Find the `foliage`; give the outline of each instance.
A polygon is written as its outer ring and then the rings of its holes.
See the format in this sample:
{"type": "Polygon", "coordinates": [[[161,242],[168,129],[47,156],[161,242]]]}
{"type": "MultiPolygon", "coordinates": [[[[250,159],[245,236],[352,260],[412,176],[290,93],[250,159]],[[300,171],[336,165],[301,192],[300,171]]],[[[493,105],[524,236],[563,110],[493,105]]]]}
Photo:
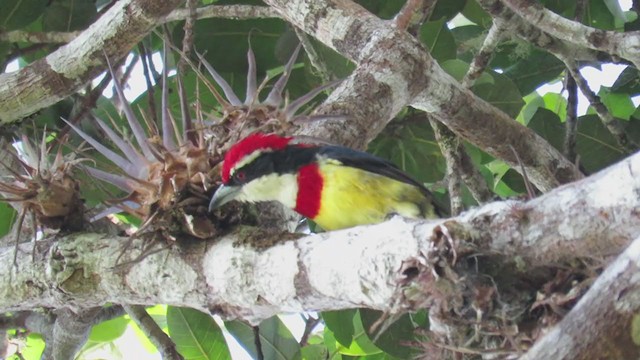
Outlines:
{"type": "MultiPolygon", "coordinates": [[[[381,334],[371,333],[371,327],[381,315],[365,308],[321,313],[323,326],[317,328],[303,345],[278,316],[264,321],[259,325],[259,336],[265,359],[391,359],[412,357],[415,350],[411,345],[423,340],[427,322],[425,313],[405,315],[381,334]]],[[[487,70],[471,88],[472,92],[532,129],[559,150],[563,150],[567,101],[559,92],[540,95],[535,90],[545,84],[558,84],[564,77],[564,64],[547,51],[519,41],[511,40],[500,45],[487,70]]],[[[246,54],[249,45],[255,53],[258,74],[282,72],[282,65],[296,46],[292,28],[280,20],[252,20],[206,19],[197,22],[195,47],[220,73],[236,94],[245,94],[247,69],[246,54]]],[[[459,81],[464,77],[491,24],[491,17],[473,0],[440,0],[430,18],[420,28],[418,37],[443,69],[459,81]],[[450,21],[460,13],[470,22],[458,23],[450,21]]],[[[233,320],[221,326],[209,315],[192,309],[159,306],[149,310],[158,324],[168,333],[185,359],[227,359],[231,357],[227,339],[233,338],[253,357],[257,355],[253,327],[233,320]]],[[[389,159],[421,181],[431,185],[434,190],[444,194],[440,183],[447,169],[430,124],[413,110],[409,109],[400,113],[369,147],[370,152],[389,159]]],[[[89,0],[1,0],[0,5],[0,32],[15,30],[44,31],[72,31],[85,29],[97,16],[102,2],[89,0]]],[[[577,150],[580,165],[586,173],[593,173],[628,155],[590,108],[578,117],[577,150]]],[[[598,93],[610,113],[621,122],[632,140],[640,143],[640,110],[631,99],[640,94],[640,71],[628,65],[611,86],[601,88],[598,93]]],[[[524,181],[520,175],[506,164],[469,144],[464,144],[474,164],[487,180],[493,193],[505,197],[525,194],[524,181]]],[[[79,358],[89,358],[92,349],[106,349],[118,353],[115,343],[131,328],[151,353],[156,350],[127,316],[110,320],[95,326],[79,358]]],[[[583,23],[605,30],[624,28],[627,18],[607,1],[589,0],[583,23]]],[[[16,58],[22,65],[44,56],[58,45],[35,46],[28,42],[0,43],[0,69],[16,58]]],[[[306,57],[296,63],[287,87],[289,98],[295,99],[323,82],[306,57]]],[[[200,101],[206,112],[220,114],[220,101],[212,95],[193,72],[182,78],[189,102],[200,101]]],[[[62,118],[68,118],[78,103],[68,99],[35,115],[32,120],[35,128],[65,128],[62,118]]],[[[354,69],[351,63],[328,48],[313,41],[321,58],[328,63],[333,76],[344,77],[354,69]]],[[[38,359],[44,346],[41,336],[14,331],[10,336],[23,344],[19,354],[26,359],[38,359]]],[[[392,18],[405,1],[361,0],[363,6],[384,18],[392,18]]],[[[112,116],[115,128],[126,129],[125,121],[119,116],[110,99],[101,96],[95,113],[104,120],[112,116]]],[[[152,100],[159,104],[160,86],[155,86],[153,94],[146,90],[134,103],[134,112],[139,113],[138,106],[148,112],[152,100]]],[[[550,9],[572,19],[576,2],[548,1],[541,2],[550,9]]],[[[0,203],[0,234],[7,234],[16,212],[4,203],[0,203]]],[[[179,94],[172,84],[168,104],[172,114],[180,114],[179,94]]],[[[169,24],[172,38],[179,48],[183,37],[182,23],[169,24]]],[[[147,52],[162,52],[162,44],[154,35],[146,40],[147,52]]],[[[95,136],[99,133],[95,125],[87,122],[80,125],[84,133],[95,136]]],[[[85,191],[84,197],[96,203],[93,192],[85,191]]],[[[476,204],[470,196],[465,196],[466,205],[476,204]]],[[[141,56],[140,49],[132,49],[132,55],[141,56]]],[[[203,0],[204,4],[221,2],[203,0]]],[[[93,158],[101,157],[89,150],[93,158]]]]}

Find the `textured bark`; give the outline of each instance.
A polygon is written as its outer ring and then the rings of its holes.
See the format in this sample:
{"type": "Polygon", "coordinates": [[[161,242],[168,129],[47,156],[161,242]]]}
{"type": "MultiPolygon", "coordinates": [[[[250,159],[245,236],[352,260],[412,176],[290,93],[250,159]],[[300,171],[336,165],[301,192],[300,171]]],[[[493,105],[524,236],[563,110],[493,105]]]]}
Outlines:
{"type": "MultiPolygon", "coordinates": [[[[539,267],[579,258],[603,257],[621,251],[640,231],[640,196],[640,153],[581,182],[562,187],[530,202],[513,201],[493,203],[448,220],[412,221],[396,218],[382,224],[300,237],[250,228],[240,228],[218,239],[207,242],[182,242],[145,257],[142,251],[144,241],[89,233],[68,235],[54,241],[38,242],[37,261],[33,261],[27,244],[22,246],[18,258],[19,272],[12,266],[13,246],[0,248],[0,278],[9,279],[0,286],[0,311],[16,311],[38,307],[82,309],[110,303],[135,304],[170,304],[219,313],[228,319],[237,317],[256,322],[282,312],[318,311],[356,307],[398,311],[405,311],[428,305],[436,299],[455,299],[465,295],[462,287],[455,286],[451,292],[443,295],[439,287],[424,288],[425,281],[429,284],[451,281],[447,277],[437,275],[447,263],[463,280],[466,269],[455,267],[470,255],[481,269],[487,264],[509,276],[509,280],[530,281],[539,267]],[[420,297],[402,297],[402,290],[415,279],[418,271],[420,297]]],[[[158,242],[150,251],[166,247],[166,243],[158,242]]]]}
{"type": "Polygon", "coordinates": [[[30,64],[17,72],[0,74],[0,125],[8,124],[48,106],[52,105],[77,91],[85,84],[106,69],[105,54],[111,59],[119,59],[123,57],[156,26],[159,21],[183,1],[181,0],[156,1],[152,0],[124,0],[118,2],[95,22],[72,41],[45,57],[30,64]]]}
{"type": "Polygon", "coordinates": [[[309,0],[268,0],[267,3],[275,7],[286,19],[358,64],[355,73],[338,87],[318,111],[328,113],[342,113],[351,116],[347,121],[334,120],[306,126],[303,133],[334,140],[352,147],[362,147],[378,134],[392,117],[407,105],[429,112],[459,135],[496,157],[504,160],[515,168],[519,168],[513,149],[517,152],[532,182],[543,191],[547,191],[561,184],[570,182],[582,177],[579,170],[537,134],[513,120],[503,112],[480,99],[447,74],[410,34],[395,29],[387,22],[376,17],[358,5],[346,0],[335,0],[322,4],[309,0]]]}
{"type": "Polygon", "coordinates": [[[640,322],[640,279],[640,236],[604,271],[593,285],[566,317],[528,351],[520,360],[547,359],[581,359],[585,360],[608,359],[640,359],[640,332],[638,327],[640,322]]]}
{"type": "Polygon", "coordinates": [[[526,21],[543,31],[557,38],[577,45],[581,47],[602,51],[612,55],[616,55],[633,63],[638,68],[640,64],[640,31],[627,32],[623,33],[612,31],[607,31],[587,26],[580,23],[563,17],[545,8],[538,2],[531,0],[501,0],[502,3],[526,21]]]}

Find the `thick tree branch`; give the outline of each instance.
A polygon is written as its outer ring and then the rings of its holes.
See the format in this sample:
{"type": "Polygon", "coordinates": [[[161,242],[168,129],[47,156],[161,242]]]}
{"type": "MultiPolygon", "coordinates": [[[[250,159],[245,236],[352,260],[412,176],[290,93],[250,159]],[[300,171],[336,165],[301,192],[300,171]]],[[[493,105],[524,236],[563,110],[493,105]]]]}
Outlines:
{"type": "Polygon", "coordinates": [[[182,1],[178,0],[159,1],[149,0],[124,0],[118,2],[87,29],[72,41],[44,58],[36,61],[17,72],[0,74],[0,125],[4,125],[30,114],[42,108],[53,104],[77,91],[87,82],[104,70],[104,53],[111,58],[120,59],[148,33],[156,26],[158,22],[182,1]]]}
{"type": "MultiPolygon", "coordinates": [[[[39,307],[62,308],[87,308],[115,302],[126,304],[170,304],[219,313],[226,318],[238,317],[255,322],[278,313],[362,307],[385,310],[403,311],[425,306],[438,299],[447,300],[466,296],[461,285],[440,287],[439,282],[451,282],[450,272],[459,272],[459,281],[470,281],[479,275],[466,278],[465,271],[475,272],[489,264],[503,276],[531,281],[539,268],[580,258],[596,258],[614,254],[623,249],[640,231],[638,209],[640,205],[640,153],[582,181],[564,186],[530,202],[514,201],[493,203],[448,220],[426,221],[409,221],[397,217],[383,224],[305,236],[293,241],[294,236],[251,228],[240,228],[213,241],[181,242],[166,250],[143,257],[144,241],[89,233],[68,235],[48,243],[40,242],[36,256],[41,261],[32,261],[30,245],[24,243],[18,256],[20,272],[16,273],[11,263],[13,247],[0,248],[0,278],[9,279],[0,285],[0,311],[17,311],[39,307]],[[420,281],[414,285],[421,289],[419,300],[403,295],[402,289],[413,280],[416,273],[420,281]],[[471,270],[459,269],[465,264],[471,264],[471,270]],[[120,264],[115,262],[121,254],[120,264]]],[[[159,241],[150,251],[167,246],[159,241]]]]}
{"type": "Polygon", "coordinates": [[[559,39],[578,45],[582,47],[601,51],[624,58],[634,63],[636,67],[640,67],[640,32],[636,31],[623,33],[598,29],[584,25],[578,22],[567,19],[545,8],[538,2],[531,0],[500,0],[510,9],[531,24],[539,28],[543,31],[559,39]]]}
{"type": "Polygon", "coordinates": [[[319,111],[325,113],[342,113],[352,116],[347,121],[329,120],[320,124],[311,124],[304,129],[305,134],[331,139],[349,146],[361,148],[380,132],[391,118],[407,105],[429,112],[455,132],[472,143],[515,167],[517,160],[511,147],[517,151],[529,176],[537,187],[545,191],[582,177],[579,170],[543,139],[502,112],[474,95],[446,73],[422,47],[420,43],[406,32],[399,31],[352,2],[345,0],[337,0],[321,6],[311,0],[268,0],[286,19],[358,64],[358,70],[338,87],[319,111]]]}
{"type": "Polygon", "coordinates": [[[545,359],[591,359],[595,358],[624,359],[637,359],[640,355],[640,348],[637,341],[638,331],[637,325],[640,308],[640,277],[636,275],[640,272],[640,237],[638,237],[600,276],[572,310],[549,332],[541,339],[523,356],[520,360],[545,359]]]}
{"type": "Polygon", "coordinates": [[[25,42],[34,44],[45,43],[49,44],[58,43],[67,43],[73,40],[81,33],[80,31],[66,32],[31,32],[20,30],[16,30],[14,31],[0,32],[0,41],[9,42],[25,42]]]}
{"type": "Polygon", "coordinates": [[[620,62],[619,58],[602,51],[597,51],[566,41],[560,39],[550,35],[524,20],[502,4],[499,0],[477,0],[483,9],[494,17],[503,20],[502,26],[506,34],[512,34],[521,38],[542,49],[544,49],[557,56],[562,56],[573,59],[580,62],[620,62]]]}
{"type": "MultiPolygon", "coordinates": [[[[240,5],[211,5],[196,9],[196,19],[209,18],[228,18],[240,20],[246,19],[269,18],[274,18],[278,17],[277,13],[272,8],[264,6],[240,5]]],[[[67,32],[31,32],[20,30],[0,32],[0,41],[11,42],[25,42],[34,44],[45,43],[49,44],[56,43],[66,43],[70,42],[83,32],[79,31],[67,32]]],[[[157,24],[184,20],[189,17],[189,10],[185,8],[181,8],[173,11],[157,24]]]]}

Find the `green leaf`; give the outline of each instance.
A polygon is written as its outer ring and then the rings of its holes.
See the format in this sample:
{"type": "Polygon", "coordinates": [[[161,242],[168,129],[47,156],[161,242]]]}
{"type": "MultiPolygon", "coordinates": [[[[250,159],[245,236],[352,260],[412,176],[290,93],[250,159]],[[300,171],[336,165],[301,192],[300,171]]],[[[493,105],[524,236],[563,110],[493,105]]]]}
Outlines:
{"type": "MultiPolygon", "coordinates": [[[[283,21],[275,19],[234,20],[227,19],[203,19],[196,22],[193,32],[198,35],[195,39],[194,45],[196,50],[205,56],[205,57],[219,73],[233,73],[244,81],[248,69],[247,58],[247,50],[250,43],[255,55],[258,74],[264,74],[269,69],[282,65],[291,53],[290,51],[280,59],[276,58],[275,50],[279,39],[285,30],[286,25],[283,21]]],[[[181,26],[176,28],[173,36],[174,40],[180,47],[183,35],[181,26]]]]}
{"type": "Polygon", "coordinates": [[[544,104],[544,108],[549,110],[557,115],[562,122],[566,121],[567,99],[562,96],[561,94],[549,92],[543,96],[544,104]]]}
{"type": "Polygon", "coordinates": [[[631,66],[627,66],[621,73],[614,83],[611,87],[611,92],[626,93],[633,95],[640,93],[640,72],[636,68],[631,66]]]}
{"type": "Polygon", "coordinates": [[[326,311],[321,314],[326,327],[332,331],[336,340],[342,345],[346,347],[350,346],[353,339],[354,333],[353,319],[358,309],[345,309],[347,310],[326,311]]]}
{"type": "Polygon", "coordinates": [[[93,326],[89,336],[90,340],[98,342],[110,342],[120,337],[125,331],[129,323],[129,319],[125,318],[124,315],[116,318],[109,320],[93,326]]]}
{"type": "Polygon", "coordinates": [[[422,322],[420,325],[413,321],[413,314],[405,314],[388,327],[383,333],[379,334],[369,332],[372,325],[378,321],[382,315],[382,312],[368,309],[360,309],[360,314],[362,318],[363,326],[367,331],[371,339],[378,334],[378,339],[374,342],[377,347],[389,354],[403,359],[414,358],[418,354],[415,348],[410,347],[407,344],[418,340],[416,330],[417,328],[426,326],[425,317],[420,315],[415,318],[422,322]]]}
{"type": "Polygon", "coordinates": [[[359,0],[356,2],[372,13],[383,19],[390,19],[394,17],[399,11],[401,9],[405,2],[404,0],[359,0]]]}
{"type": "MultiPolygon", "coordinates": [[[[296,359],[301,359],[301,349],[299,344],[288,329],[276,315],[260,323],[259,328],[260,340],[262,347],[262,351],[265,359],[283,360],[296,359]]],[[[225,327],[229,332],[252,357],[256,358],[256,351],[253,328],[249,325],[240,321],[229,321],[225,323],[225,327]]]]}
{"type": "Polygon", "coordinates": [[[561,151],[564,145],[564,132],[565,134],[564,126],[560,121],[560,119],[557,114],[547,109],[539,108],[527,126],[548,141],[552,146],[561,151]]]}
{"type": "Polygon", "coordinates": [[[19,29],[24,27],[36,20],[43,13],[48,2],[48,0],[2,0],[0,3],[0,29],[6,31],[19,29]]]}
{"type": "Polygon", "coordinates": [[[43,20],[43,30],[48,31],[70,31],[81,30],[87,27],[94,21],[97,16],[97,10],[92,0],[54,0],[47,8],[44,13],[43,20]]]}
{"type": "MultiPolygon", "coordinates": [[[[580,156],[580,163],[587,173],[593,173],[627,156],[617,143],[611,134],[604,126],[599,118],[595,115],[585,115],[578,118],[577,151],[580,156]]],[[[640,121],[635,118],[628,122],[624,122],[626,126],[625,129],[632,141],[638,142],[640,139],[640,121]]]]}
{"type": "Polygon", "coordinates": [[[564,64],[554,56],[544,51],[532,47],[527,56],[515,62],[511,59],[511,65],[503,68],[503,74],[510,78],[517,86],[521,94],[529,94],[542,85],[547,83],[557,78],[565,68],[564,64]]]}
{"type": "Polygon", "coordinates": [[[434,21],[425,22],[421,28],[420,33],[420,39],[429,50],[431,54],[438,62],[442,62],[448,60],[456,58],[456,46],[454,38],[451,32],[447,26],[446,19],[442,17],[442,19],[434,21]]]}
{"type": "Polygon", "coordinates": [[[444,175],[446,166],[438,144],[436,143],[434,134],[428,121],[421,120],[413,121],[406,120],[393,123],[371,143],[369,145],[369,151],[374,154],[389,160],[421,182],[432,183],[439,181],[444,175]]]}
{"type": "Polygon", "coordinates": [[[492,23],[492,17],[487,13],[483,9],[477,2],[476,0],[468,0],[465,6],[462,11],[462,14],[468,19],[472,21],[476,24],[484,28],[489,28],[492,23]]]}
{"type": "Polygon", "coordinates": [[[325,345],[321,344],[314,344],[305,346],[301,350],[301,355],[302,360],[308,360],[327,359],[329,355],[329,350],[325,345]]]}
{"type": "Polygon", "coordinates": [[[186,360],[193,359],[231,359],[230,353],[221,330],[212,317],[209,315],[194,309],[169,306],[167,310],[167,321],[169,333],[172,339],[175,343],[178,351],[186,360]]]}
{"type": "Polygon", "coordinates": [[[33,360],[40,359],[44,350],[45,346],[44,340],[40,334],[34,333],[30,333],[26,339],[25,346],[20,351],[22,358],[21,358],[16,355],[9,356],[7,360],[22,360],[24,359],[29,360],[33,360]]]}
{"type": "Polygon", "coordinates": [[[611,92],[610,88],[602,86],[598,94],[600,97],[602,102],[608,110],[614,117],[629,120],[635,111],[635,107],[629,95],[628,94],[611,92]]]}
{"type": "Polygon", "coordinates": [[[583,23],[589,26],[605,30],[614,30],[616,27],[615,19],[609,8],[605,3],[605,1],[589,1],[583,18],[583,23]]]}
{"type": "Polygon", "coordinates": [[[12,225],[15,220],[17,213],[13,208],[4,202],[0,202],[0,237],[2,237],[9,233],[12,225]]]}
{"type": "Polygon", "coordinates": [[[435,6],[429,18],[430,21],[433,21],[443,19],[446,21],[450,20],[463,10],[467,0],[448,0],[446,1],[438,1],[435,6]]]}
{"type": "Polygon", "coordinates": [[[506,76],[490,70],[484,71],[491,75],[494,80],[494,84],[484,83],[477,83],[471,88],[473,92],[481,98],[503,111],[514,119],[520,111],[524,103],[522,96],[514,83],[506,76]]]}

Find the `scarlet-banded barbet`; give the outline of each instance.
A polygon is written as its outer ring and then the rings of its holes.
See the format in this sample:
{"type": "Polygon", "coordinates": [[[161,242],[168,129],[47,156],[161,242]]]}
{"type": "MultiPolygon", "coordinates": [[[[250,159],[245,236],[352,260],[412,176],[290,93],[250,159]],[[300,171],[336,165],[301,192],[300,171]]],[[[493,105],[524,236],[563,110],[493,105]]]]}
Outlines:
{"type": "Polygon", "coordinates": [[[210,202],[209,209],[212,210],[232,200],[247,202],[277,201],[315,222],[326,231],[382,222],[395,214],[411,218],[423,218],[436,217],[438,211],[434,204],[431,193],[420,183],[389,162],[367,153],[340,146],[318,145],[301,143],[292,138],[269,134],[255,133],[234,144],[226,154],[222,168],[222,185],[218,188],[210,202]]]}

